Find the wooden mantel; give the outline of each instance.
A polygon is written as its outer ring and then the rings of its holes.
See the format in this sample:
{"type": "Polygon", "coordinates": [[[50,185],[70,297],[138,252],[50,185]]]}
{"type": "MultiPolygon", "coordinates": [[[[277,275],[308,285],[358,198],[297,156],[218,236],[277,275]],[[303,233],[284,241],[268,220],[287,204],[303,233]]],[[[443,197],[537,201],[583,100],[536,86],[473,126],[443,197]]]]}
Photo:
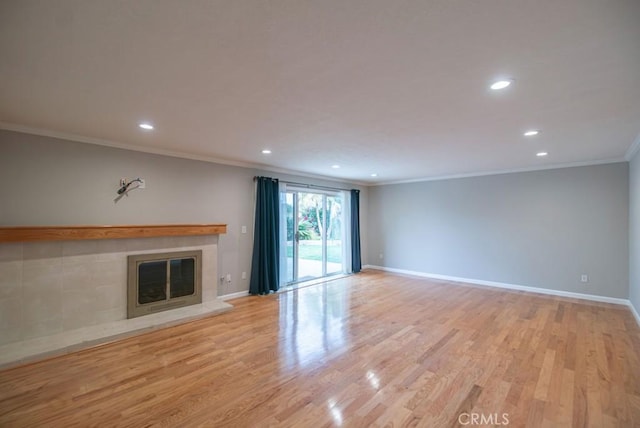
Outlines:
{"type": "Polygon", "coordinates": [[[117,226],[111,225],[67,226],[34,226],[0,227],[0,242],[52,241],[61,240],[117,239],[128,238],[176,236],[211,235],[226,233],[227,224],[168,224],[164,225],[121,225],[117,226]]]}

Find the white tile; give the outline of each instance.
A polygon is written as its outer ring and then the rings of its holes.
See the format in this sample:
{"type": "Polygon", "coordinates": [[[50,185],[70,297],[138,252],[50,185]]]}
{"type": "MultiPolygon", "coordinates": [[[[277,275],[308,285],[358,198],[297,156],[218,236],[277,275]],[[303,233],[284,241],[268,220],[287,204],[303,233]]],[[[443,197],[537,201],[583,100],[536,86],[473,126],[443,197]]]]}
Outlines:
{"type": "Polygon", "coordinates": [[[0,262],[5,262],[22,261],[23,257],[23,243],[0,243],[0,262]]]}
{"type": "Polygon", "coordinates": [[[59,290],[53,291],[41,290],[30,288],[25,288],[23,294],[22,307],[23,311],[22,314],[23,326],[54,320],[61,320],[62,316],[62,294],[59,290]]]}
{"type": "Polygon", "coordinates": [[[127,280],[127,264],[126,259],[121,259],[123,260],[97,262],[93,265],[95,272],[94,280],[96,286],[102,286],[109,285],[126,288],[127,280]]]}
{"type": "Polygon", "coordinates": [[[46,242],[31,242],[23,244],[23,260],[31,266],[48,265],[61,265],[62,249],[62,241],[48,241],[46,242]]]}
{"type": "Polygon", "coordinates": [[[99,240],[97,245],[96,252],[97,261],[114,261],[124,259],[126,260],[127,244],[128,239],[107,239],[103,240],[99,240]]]}
{"type": "Polygon", "coordinates": [[[0,244],[0,365],[7,361],[79,346],[107,337],[125,334],[142,329],[157,328],[211,311],[212,305],[217,305],[217,256],[217,237],[176,237],[109,240],[12,244],[0,244]],[[126,314],[127,253],[153,253],[190,250],[203,249],[203,304],[173,310],[128,320],[126,314]],[[24,255],[24,262],[19,266],[24,255]]]}
{"type": "Polygon", "coordinates": [[[0,345],[0,368],[4,368],[9,367],[14,364],[20,363],[24,360],[26,355],[29,355],[25,351],[24,342],[17,342],[15,343],[11,343],[0,345]]]}
{"type": "Polygon", "coordinates": [[[67,257],[83,255],[95,255],[98,251],[99,244],[100,240],[71,240],[69,241],[63,241],[63,257],[67,257]]]}
{"type": "Polygon", "coordinates": [[[23,265],[22,278],[22,285],[25,292],[29,289],[30,292],[45,291],[61,291],[63,274],[60,266],[52,265],[32,265],[29,261],[25,261],[23,265]]]}
{"type": "Polygon", "coordinates": [[[4,363],[19,359],[25,361],[37,356],[43,357],[62,350],[64,354],[64,349],[68,347],[70,343],[66,335],[62,332],[58,332],[47,336],[35,337],[28,339],[16,344],[12,344],[2,347],[0,353],[0,360],[4,363]],[[6,358],[1,352],[6,352],[9,356],[13,356],[13,359],[6,358]]]}
{"type": "Polygon", "coordinates": [[[98,321],[95,316],[95,311],[79,310],[68,314],[62,319],[62,331],[71,331],[80,328],[97,325],[98,321]]]}
{"type": "Polygon", "coordinates": [[[63,292],[61,301],[62,303],[62,314],[63,318],[70,318],[74,313],[85,312],[90,313],[98,309],[98,297],[95,292],[95,288],[87,288],[83,290],[68,290],[63,292]]]}
{"type": "Polygon", "coordinates": [[[217,299],[217,292],[214,290],[203,290],[202,299],[203,302],[213,301],[213,300],[217,299]]]}
{"type": "Polygon", "coordinates": [[[98,260],[98,256],[95,254],[82,254],[78,255],[71,255],[62,257],[62,265],[87,265],[95,263],[98,260]]]}
{"type": "Polygon", "coordinates": [[[0,261],[0,300],[11,298],[21,297],[22,289],[22,260],[18,261],[0,261]]]}
{"type": "Polygon", "coordinates": [[[96,252],[99,253],[109,253],[122,252],[126,251],[126,245],[127,239],[103,239],[98,241],[96,252]]]}
{"type": "Polygon", "coordinates": [[[212,280],[217,276],[216,271],[217,271],[216,267],[211,264],[212,263],[203,263],[202,269],[202,273],[203,279],[207,277],[207,280],[212,280]]]}
{"type": "Polygon", "coordinates": [[[21,306],[22,300],[18,298],[0,300],[0,344],[4,344],[16,341],[21,340],[22,336],[22,311],[21,306]]]}
{"type": "Polygon", "coordinates": [[[96,300],[95,309],[98,310],[107,310],[125,307],[127,303],[126,289],[120,287],[116,288],[111,286],[99,286],[95,288],[95,302],[96,300]]]}
{"type": "MultiPolygon", "coordinates": [[[[0,366],[6,366],[21,361],[26,361],[39,356],[50,355],[54,353],[63,353],[86,346],[90,346],[118,337],[122,337],[147,330],[169,326],[187,320],[216,313],[225,312],[233,308],[228,303],[217,300],[205,304],[197,305],[133,319],[123,319],[64,332],[58,331],[42,337],[33,336],[29,339],[0,346],[0,366]]],[[[38,331],[34,327],[30,334],[41,334],[42,330],[38,331]]]]}
{"type": "Polygon", "coordinates": [[[139,238],[127,239],[126,246],[126,252],[132,252],[139,253],[147,251],[154,250],[158,251],[166,248],[167,241],[164,238],[160,237],[158,238],[139,238]]]}
{"type": "Polygon", "coordinates": [[[95,267],[95,263],[88,264],[73,264],[63,265],[62,270],[62,291],[80,290],[91,289],[95,287],[96,278],[95,267]]]}
{"type": "Polygon", "coordinates": [[[218,265],[217,264],[217,253],[216,251],[206,247],[202,248],[202,257],[205,262],[214,266],[218,265]]]}
{"type": "Polygon", "coordinates": [[[63,241],[63,254],[62,261],[63,265],[84,264],[89,264],[94,263],[97,259],[98,246],[100,241],[96,240],[79,240],[75,241],[63,241]]]}
{"type": "Polygon", "coordinates": [[[63,292],[62,305],[62,326],[65,331],[97,324],[95,317],[95,313],[99,308],[100,302],[95,292],[95,287],[88,287],[82,290],[72,290],[63,292]]]}
{"type": "Polygon", "coordinates": [[[121,252],[105,252],[96,254],[96,262],[117,262],[126,263],[127,259],[127,253],[123,251],[121,252]]]}
{"type": "Polygon", "coordinates": [[[41,338],[62,332],[62,320],[58,318],[59,319],[52,319],[45,321],[38,322],[23,326],[23,339],[26,340],[36,338],[41,338]]]}
{"type": "Polygon", "coordinates": [[[101,325],[107,323],[126,319],[126,306],[122,306],[116,308],[104,310],[100,310],[95,312],[95,318],[97,325],[101,325]]]}
{"type": "Polygon", "coordinates": [[[212,245],[212,237],[209,235],[204,235],[202,236],[188,236],[182,237],[180,242],[180,246],[187,247],[187,246],[192,247],[203,247],[207,245],[212,245]]]}

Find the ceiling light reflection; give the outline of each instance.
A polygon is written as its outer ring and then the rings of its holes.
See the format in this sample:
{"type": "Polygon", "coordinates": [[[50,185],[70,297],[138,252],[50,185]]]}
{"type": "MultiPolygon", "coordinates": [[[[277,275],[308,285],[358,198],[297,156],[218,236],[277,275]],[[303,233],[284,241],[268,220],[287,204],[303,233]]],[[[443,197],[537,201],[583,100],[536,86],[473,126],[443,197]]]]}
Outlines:
{"type": "Polygon", "coordinates": [[[369,370],[366,375],[367,378],[371,385],[375,390],[379,389],[380,383],[380,381],[378,377],[373,371],[369,370]]]}
{"type": "Polygon", "coordinates": [[[328,406],[332,416],[336,425],[341,426],[343,422],[343,418],[340,409],[336,407],[336,403],[335,399],[329,399],[327,403],[328,406]]]}

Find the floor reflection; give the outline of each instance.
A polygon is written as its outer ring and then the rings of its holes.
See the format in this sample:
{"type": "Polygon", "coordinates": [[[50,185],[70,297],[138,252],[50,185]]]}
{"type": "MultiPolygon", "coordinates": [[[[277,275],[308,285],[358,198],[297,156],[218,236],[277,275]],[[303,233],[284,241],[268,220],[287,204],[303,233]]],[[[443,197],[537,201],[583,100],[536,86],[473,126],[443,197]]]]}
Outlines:
{"type": "Polygon", "coordinates": [[[349,287],[336,282],[317,285],[297,289],[283,293],[279,297],[280,311],[280,360],[283,368],[303,367],[318,361],[325,361],[329,354],[335,354],[347,348],[348,342],[348,327],[349,287]]]}

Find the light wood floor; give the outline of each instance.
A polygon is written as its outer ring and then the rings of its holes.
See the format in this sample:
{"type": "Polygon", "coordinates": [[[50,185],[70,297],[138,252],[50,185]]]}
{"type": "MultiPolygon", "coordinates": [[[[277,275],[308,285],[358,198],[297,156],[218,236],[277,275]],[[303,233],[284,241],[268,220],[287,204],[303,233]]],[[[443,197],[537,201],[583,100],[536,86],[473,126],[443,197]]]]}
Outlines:
{"type": "Polygon", "coordinates": [[[141,426],[230,426],[234,427],[409,426],[445,427],[484,422],[497,426],[602,427],[640,427],[640,330],[627,307],[454,284],[373,272],[367,272],[351,277],[276,295],[236,299],[231,312],[29,365],[0,372],[0,427],[141,426]]]}

